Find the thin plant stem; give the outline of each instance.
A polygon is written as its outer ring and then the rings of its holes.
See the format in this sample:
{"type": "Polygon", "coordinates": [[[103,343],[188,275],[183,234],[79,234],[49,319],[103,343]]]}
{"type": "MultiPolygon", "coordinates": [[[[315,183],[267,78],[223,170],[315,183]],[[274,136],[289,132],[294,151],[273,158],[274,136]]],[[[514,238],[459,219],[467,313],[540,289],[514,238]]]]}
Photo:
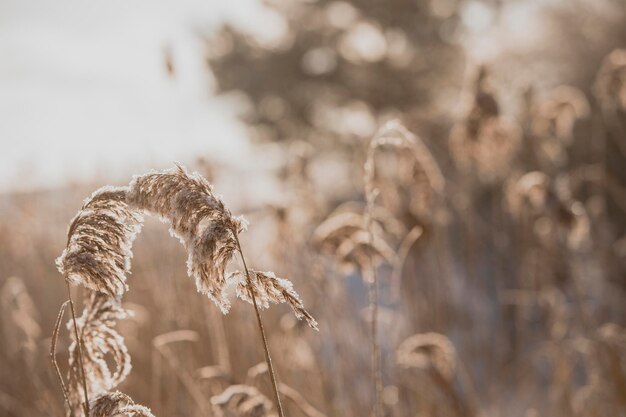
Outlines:
{"type": "Polygon", "coordinates": [[[70,415],[73,415],[73,411],[72,411],[68,393],[65,384],[59,367],[56,358],[56,348],[60,327],[61,322],[69,300],[62,304],[55,324],[52,336],[50,350],[50,355],[52,363],[55,369],[56,374],[59,380],[64,398],[70,412],[70,415]]]}
{"type": "Polygon", "coordinates": [[[82,340],[79,335],[73,300],[70,286],[69,281],[66,280],[66,284],[70,306],[70,309],[72,317],[78,351],[79,360],[80,364],[80,370],[82,381],[84,394],[85,404],[85,412],[87,417],[90,415],[89,402],[87,388],[86,378],[84,369],[82,347],[82,340]]]}
{"type": "Polygon", "coordinates": [[[277,380],[273,366],[266,336],[256,299],[254,293],[249,271],[243,254],[237,232],[233,231],[237,246],[246,274],[247,283],[251,296],[256,316],[262,339],[264,351],[269,373],[273,388],[279,417],[285,417],[280,399],[277,380]]]}
{"type": "MultiPolygon", "coordinates": [[[[382,417],[383,413],[382,406],[382,379],[380,347],[378,341],[378,284],[377,269],[374,262],[372,251],[370,249],[369,254],[369,263],[372,281],[369,287],[369,292],[371,315],[371,362],[373,377],[375,399],[374,412],[375,417],[382,417]]],[[[371,220],[372,213],[373,197],[368,198],[366,224],[370,247],[373,246],[374,239],[373,234],[371,220]]]]}

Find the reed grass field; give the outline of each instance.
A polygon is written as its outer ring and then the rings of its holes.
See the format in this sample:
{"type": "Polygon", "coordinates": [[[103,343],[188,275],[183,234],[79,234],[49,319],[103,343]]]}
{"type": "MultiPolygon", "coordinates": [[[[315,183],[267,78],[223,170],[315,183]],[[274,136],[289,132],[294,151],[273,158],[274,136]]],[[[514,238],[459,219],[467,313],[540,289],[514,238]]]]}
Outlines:
{"type": "MultiPolygon", "coordinates": [[[[249,151],[224,159],[215,151],[138,164],[55,185],[27,187],[16,182],[0,194],[0,417],[626,417],[626,5],[620,1],[537,1],[542,30],[529,24],[530,2],[461,0],[266,1],[264,6],[273,16],[265,33],[227,23],[209,30],[193,27],[203,72],[213,89],[202,100],[218,100],[235,111],[249,151]],[[517,26],[526,31],[524,47],[512,41],[517,26]]],[[[175,84],[183,71],[175,45],[160,49],[163,78],[175,84]]],[[[114,145],[84,138],[97,153],[114,145]]],[[[8,147],[20,138],[5,135],[8,147]]],[[[53,141],[63,132],[49,132],[53,141]]]]}

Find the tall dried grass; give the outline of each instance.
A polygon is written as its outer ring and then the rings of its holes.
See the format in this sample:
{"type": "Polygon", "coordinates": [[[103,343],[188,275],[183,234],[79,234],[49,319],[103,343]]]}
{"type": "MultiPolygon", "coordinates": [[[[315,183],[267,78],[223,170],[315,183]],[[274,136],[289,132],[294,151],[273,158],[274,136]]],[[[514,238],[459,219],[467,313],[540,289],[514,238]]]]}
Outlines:
{"type": "MultiPolygon", "coordinates": [[[[219,197],[214,194],[211,184],[199,174],[188,174],[184,168],[178,165],[175,169],[136,176],[128,187],[105,187],[95,192],[85,203],[69,226],[67,247],[57,261],[59,269],[66,279],[72,318],[68,326],[74,329],[73,342],[69,349],[69,382],[66,389],[61,374],[59,376],[64,393],[67,389],[68,412],[73,415],[83,412],[89,417],[115,413],[152,416],[146,407],[135,405],[129,397],[113,390],[127,377],[131,369],[130,358],[122,336],[113,329],[116,321],[127,317],[121,306],[121,296],[128,288],[125,277],[130,271],[131,245],[141,227],[142,212],[157,216],[170,225],[172,235],[178,237],[188,253],[188,274],[196,279],[196,289],[209,297],[225,315],[231,307],[225,295],[226,286],[239,282],[236,295],[254,305],[279,415],[283,416],[277,382],[259,309],[269,307],[269,303],[289,303],[298,319],[304,318],[311,327],[317,329],[317,323],[305,309],[291,282],[277,277],[271,272],[262,273],[248,270],[238,236],[245,228],[245,219],[234,217],[219,197]],[[69,283],[82,284],[89,292],[82,315],[76,318],[69,283]],[[240,254],[245,271],[245,282],[242,273],[225,274],[226,267],[236,252],[240,254]],[[116,370],[111,372],[105,359],[105,355],[112,355],[116,370]]],[[[182,374],[181,379],[201,408],[203,403],[188,375],[182,374]]],[[[164,351],[165,340],[155,339],[155,348],[166,357],[174,368],[178,368],[175,358],[164,351]]],[[[58,333],[56,328],[52,344],[53,359],[58,333]]]]}

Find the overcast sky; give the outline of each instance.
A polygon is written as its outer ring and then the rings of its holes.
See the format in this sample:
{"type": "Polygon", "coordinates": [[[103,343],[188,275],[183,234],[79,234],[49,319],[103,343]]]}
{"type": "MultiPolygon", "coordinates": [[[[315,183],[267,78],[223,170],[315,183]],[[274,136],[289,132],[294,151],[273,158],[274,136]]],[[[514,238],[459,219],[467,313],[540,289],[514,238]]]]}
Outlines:
{"type": "Polygon", "coordinates": [[[54,0],[0,0],[0,186],[0,190],[57,185],[68,179],[85,179],[110,171],[128,169],[133,166],[168,165],[174,160],[187,160],[202,154],[225,160],[247,148],[242,132],[228,106],[210,97],[210,90],[202,58],[202,46],[193,29],[209,29],[225,18],[240,23],[258,21],[261,7],[253,0],[222,1],[200,0],[54,0]],[[176,65],[176,78],[167,78],[162,51],[167,44],[171,47],[176,65]]]}
{"type": "MultiPolygon", "coordinates": [[[[53,186],[70,179],[87,180],[96,175],[118,172],[122,178],[138,168],[169,166],[173,160],[184,161],[203,155],[224,161],[249,149],[242,129],[236,121],[231,107],[212,97],[203,57],[202,44],[194,33],[196,29],[209,30],[225,19],[267,35],[277,26],[271,14],[255,0],[53,0],[0,0],[0,186],[0,190],[53,186]],[[176,66],[176,78],[167,78],[162,51],[167,45],[171,48],[176,66]]],[[[494,55],[500,46],[492,41],[503,38],[486,32],[493,16],[480,2],[470,2],[463,15],[469,29],[482,36],[474,43],[477,54],[494,55]]],[[[513,21],[506,23],[508,36],[527,32],[532,20],[519,8],[511,14],[513,21]]]]}

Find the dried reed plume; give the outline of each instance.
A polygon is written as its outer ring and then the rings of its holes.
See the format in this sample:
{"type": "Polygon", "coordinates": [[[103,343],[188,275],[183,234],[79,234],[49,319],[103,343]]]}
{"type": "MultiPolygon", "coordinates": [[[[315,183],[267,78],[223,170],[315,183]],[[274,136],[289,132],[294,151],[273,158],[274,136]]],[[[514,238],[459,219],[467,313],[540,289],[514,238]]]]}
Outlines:
{"type": "Polygon", "coordinates": [[[375,263],[385,262],[394,263],[397,257],[390,245],[381,237],[385,232],[378,221],[373,221],[371,226],[374,231],[374,239],[370,241],[369,235],[366,230],[367,221],[365,215],[357,213],[336,210],[316,228],[312,240],[324,253],[332,254],[342,266],[357,266],[366,281],[371,281],[368,265],[371,256],[375,263]]]}
{"type": "Polygon", "coordinates": [[[589,115],[590,111],[590,107],[584,94],[579,90],[573,87],[567,86],[560,86],[549,92],[545,100],[537,105],[535,115],[532,121],[532,130],[535,135],[541,137],[552,137],[567,145],[572,144],[572,137],[576,121],[589,115]]]}
{"type": "Polygon", "coordinates": [[[379,148],[390,147],[408,150],[413,158],[412,165],[420,170],[426,179],[427,185],[433,193],[440,195],[444,193],[445,180],[437,162],[427,147],[422,140],[411,132],[397,120],[393,120],[386,123],[376,134],[369,144],[365,166],[365,178],[366,195],[373,196],[377,193],[375,183],[376,174],[375,163],[375,153],[379,148]]]}
{"type": "Polygon", "coordinates": [[[408,370],[419,370],[427,379],[416,381],[422,388],[419,393],[428,409],[434,398],[440,398],[438,405],[445,409],[443,415],[469,416],[473,416],[475,405],[470,402],[467,394],[472,392],[470,384],[463,380],[463,374],[459,372],[460,382],[466,382],[465,386],[455,386],[454,379],[457,368],[457,360],[454,346],[446,336],[436,333],[426,333],[412,335],[401,343],[396,352],[397,363],[402,367],[408,370]],[[463,395],[459,388],[464,388],[467,392],[463,395]]]}
{"type": "Polygon", "coordinates": [[[231,385],[222,393],[211,398],[214,413],[216,417],[272,417],[276,415],[272,410],[272,405],[268,398],[255,388],[247,385],[231,385]]]}
{"type": "Polygon", "coordinates": [[[367,152],[367,159],[365,165],[365,176],[364,180],[367,194],[373,195],[374,188],[376,194],[389,211],[411,213],[422,226],[433,221],[440,212],[445,185],[445,179],[436,160],[421,138],[411,132],[397,120],[392,120],[384,125],[370,142],[367,152]],[[376,154],[386,149],[390,149],[397,158],[397,166],[393,170],[398,172],[393,179],[387,178],[376,170],[376,154]]]}
{"type": "Polygon", "coordinates": [[[315,320],[304,308],[303,303],[300,297],[293,288],[292,282],[286,279],[276,277],[273,272],[262,272],[249,270],[252,284],[251,288],[244,279],[244,274],[238,270],[231,275],[231,279],[239,279],[240,281],[237,287],[237,296],[243,300],[252,303],[252,291],[260,307],[265,309],[269,308],[269,303],[286,303],[290,305],[297,319],[304,319],[311,328],[318,330],[318,326],[315,320]]]}
{"type": "Polygon", "coordinates": [[[110,417],[123,415],[130,417],[154,417],[150,409],[144,406],[136,404],[133,401],[129,396],[118,391],[116,391],[100,395],[95,398],[91,405],[91,413],[89,417],[110,417]]]}
{"type": "Polygon", "coordinates": [[[227,265],[237,249],[236,235],[246,228],[245,220],[233,216],[219,197],[214,194],[212,185],[198,173],[188,174],[180,165],[173,169],[136,176],[130,184],[127,200],[132,207],[154,214],[170,224],[172,235],[178,237],[187,250],[188,254],[187,266],[189,275],[195,278],[197,290],[206,295],[225,313],[229,310],[230,304],[225,295],[226,279],[224,273],[227,265]]]}
{"type": "Polygon", "coordinates": [[[541,238],[556,236],[564,241],[568,248],[574,250],[585,248],[590,239],[590,221],[584,205],[572,198],[568,185],[562,178],[552,179],[542,172],[534,171],[525,174],[507,187],[506,198],[511,212],[518,217],[525,216],[535,222],[534,232],[541,238]]]}
{"type": "Polygon", "coordinates": [[[219,197],[214,194],[211,184],[199,174],[188,174],[180,165],[173,169],[134,177],[131,183],[127,199],[132,206],[158,216],[171,224],[171,233],[179,238],[188,252],[188,273],[195,278],[198,291],[207,294],[224,313],[228,312],[230,305],[224,293],[225,287],[229,284],[224,274],[227,265],[237,250],[241,258],[254,307],[273,386],[279,416],[283,416],[277,382],[255,294],[254,285],[237,235],[246,228],[246,222],[241,218],[234,217],[219,197]]]}
{"type": "Polygon", "coordinates": [[[127,187],[103,187],[95,192],[86,200],[81,209],[71,222],[68,231],[67,246],[56,262],[59,270],[68,281],[75,284],[81,284],[93,291],[101,292],[113,297],[123,294],[127,289],[126,276],[130,271],[131,245],[141,227],[142,216],[126,204],[127,187]]]}
{"type": "Polygon", "coordinates": [[[456,366],[456,356],[454,346],[446,336],[436,333],[425,333],[423,334],[416,334],[404,340],[399,346],[397,350],[397,363],[403,367],[427,370],[434,370],[447,379],[451,379],[454,373],[456,366]]]}
{"type": "MultiPolygon", "coordinates": [[[[122,308],[118,299],[110,297],[103,293],[91,292],[85,302],[85,307],[81,316],[75,320],[83,346],[82,353],[82,363],[84,367],[87,393],[90,399],[105,394],[120,384],[128,375],[131,369],[131,360],[123,338],[113,327],[117,321],[126,318],[127,314],[122,308]],[[111,370],[106,360],[107,354],[113,358],[115,369],[111,370]]],[[[81,365],[81,359],[76,338],[74,334],[70,332],[72,340],[69,350],[69,396],[70,404],[75,413],[84,405],[81,390],[82,382],[81,365]]],[[[67,328],[70,329],[73,323],[70,321],[67,328]]]]}
{"type": "Polygon", "coordinates": [[[127,376],[130,369],[130,359],[123,338],[112,328],[116,320],[127,317],[121,306],[121,296],[127,288],[126,276],[130,271],[131,245],[141,225],[141,211],[158,216],[170,224],[172,235],[178,237],[188,252],[188,274],[195,278],[198,291],[207,295],[225,314],[231,306],[224,293],[226,286],[235,282],[224,275],[226,267],[236,251],[240,254],[247,282],[238,288],[239,296],[254,305],[279,414],[283,416],[277,383],[257,302],[257,293],[262,308],[268,306],[269,302],[285,302],[291,305],[297,317],[305,319],[311,327],[317,328],[317,323],[304,308],[290,281],[276,278],[273,273],[249,272],[237,235],[245,229],[245,221],[232,215],[221,199],[214,194],[211,184],[197,173],[188,174],[183,167],[136,176],[128,187],[105,187],[95,192],[85,203],[70,225],[67,246],[57,263],[60,271],[66,278],[74,332],[70,353],[69,401],[72,412],[78,412],[78,406],[84,406],[85,415],[89,415],[90,397],[104,396],[107,406],[113,407],[117,400],[128,398],[108,393],[127,376]],[[90,291],[82,317],[76,319],[69,282],[84,284],[90,291]],[[116,372],[111,372],[104,358],[108,354],[112,355],[116,365],[116,372]],[[81,379],[84,399],[80,399],[79,391],[81,379]]]}
{"type": "Polygon", "coordinates": [[[531,131],[533,140],[531,144],[540,160],[548,167],[562,167],[567,161],[567,147],[573,144],[576,122],[590,115],[590,107],[584,94],[576,88],[567,86],[560,86],[549,92],[546,99],[532,107],[531,131]]]}
{"type": "Polygon", "coordinates": [[[454,161],[461,171],[477,174],[478,178],[485,183],[492,184],[508,174],[519,146],[521,135],[519,127],[513,122],[502,116],[500,107],[494,92],[489,83],[489,75],[487,69],[482,66],[474,83],[471,102],[466,111],[465,118],[454,126],[450,134],[449,143],[450,151],[454,161]]]}

